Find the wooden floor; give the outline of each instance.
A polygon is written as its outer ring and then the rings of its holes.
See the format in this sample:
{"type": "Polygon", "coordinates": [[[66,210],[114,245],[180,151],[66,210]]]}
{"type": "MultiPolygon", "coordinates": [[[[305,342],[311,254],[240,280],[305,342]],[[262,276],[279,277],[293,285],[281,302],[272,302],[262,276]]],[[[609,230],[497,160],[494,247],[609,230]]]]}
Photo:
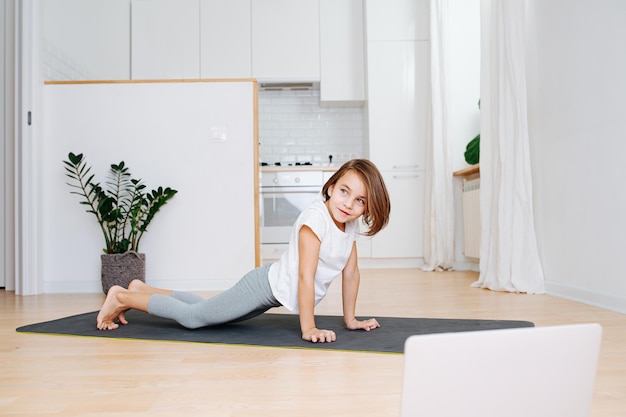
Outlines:
{"type": "MultiPolygon", "coordinates": [[[[24,334],[14,332],[17,326],[100,309],[102,294],[54,294],[20,297],[10,292],[0,291],[0,415],[5,416],[176,416],[291,417],[298,416],[399,417],[403,358],[402,354],[387,354],[251,347],[226,345],[124,340],[24,334]]],[[[603,341],[592,417],[626,417],[626,316],[590,306],[545,295],[528,295],[492,292],[468,287],[477,278],[473,272],[426,273],[416,270],[363,270],[358,313],[367,316],[390,316],[530,320],[538,326],[595,322],[604,326],[603,341]]],[[[317,314],[342,314],[338,281],[317,309],[317,314]]]]}

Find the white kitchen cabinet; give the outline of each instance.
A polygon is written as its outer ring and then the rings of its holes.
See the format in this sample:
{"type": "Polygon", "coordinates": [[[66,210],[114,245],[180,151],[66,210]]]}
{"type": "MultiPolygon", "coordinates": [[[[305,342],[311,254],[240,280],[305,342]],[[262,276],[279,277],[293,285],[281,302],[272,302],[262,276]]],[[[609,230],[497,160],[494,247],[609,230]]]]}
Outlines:
{"type": "Polygon", "coordinates": [[[423,170],[426,138],[428,131],[428,105],[430,97],[429,78],[429,43],[420,41],[406,41],[384,42],[373,41],[368,43],[368,109],[369,131],[369,157],[382,170],[406,169],[423,170]]]}
{"type": "Polygon", "coordinates": [[[270,80],[319,81],[320,77],[319,38],[319,0],[255,0],[251,2],[252,26],[252,67],[253,77],[262,80],[270,80]]]}
{"type": "Polygon", "coordinates": [[[200,25],[198,15],[199,5],[198,0],[132,0],[131,5],[131,79],[196,79],[200,77],[200,25]]]}
{"type": "MultiPolygon", "coordinates": [[[[39,1],[42,33],[41,61],[44,80],[75,80],[79,79],[104,80],[127,80],[130,76],[130,9],[128,1],[72,0],[39,1]]],[[[2,10],[6,7],[11,3],[3,2],[2,10]]]]}
{"type": "Polygon", "coordinates": [[[427,0],[366,0],[368,120],[369,132],[369,157],[381,170],[390,194],[392,210],[389,225],[371,240],[371,258],[423,258],[424,183],[426,140],[429,130],[430,74],[430,47],[428,37],[429,4],[427,0]]]}
{"type": "Polygon", "coordinates": [[[365,88],[363,12],[363,0],[320,0],[320,99],[322,103],[327,102],[351,104],[364,102],[365,97],[365,88]]]}
{"type": "Polygon", "coordinates": [[[429,0],[366,0],[367,30],[367,41],[380,40],[388,41],[393,40],[426,40],[430,39],[430,29],[429,0]]]}
{"type": "Polygon", "coordinates": [[[391,214],[388,226],[371,239],[371,258],[414,258],[423,257],[423,234],[424,186],[424,171],[386,171],[382,172],[391,199],[391,214]]]}
{"type": "Polygon", "coordinates": [[[222,0],[200,0],[200,64],[201,78],[248,78],[252,77],[251,48],[251,11],[250,0],[231,0],[226,2],[222,0]]]}
{"type": "Polygon", "coordinates": [[[360,229],[362,234],[357,239],[357,254],[359,259],[372,258],[371,243],[372,238],[364,235],[367,230],[367,226],[363,224],[364,223],[359,219],[360,225],[360,229]]]}

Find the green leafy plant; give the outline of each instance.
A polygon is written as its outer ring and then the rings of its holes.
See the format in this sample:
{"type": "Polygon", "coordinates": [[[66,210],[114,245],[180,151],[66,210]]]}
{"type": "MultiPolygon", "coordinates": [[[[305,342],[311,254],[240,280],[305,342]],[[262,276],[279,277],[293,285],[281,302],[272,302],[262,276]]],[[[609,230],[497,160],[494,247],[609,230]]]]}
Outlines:
{"type": "Polygon", "coordinates": [[[132,178],[128,168],[122,160],[119,164],[111,164],[105,187],[94,181],[94,177],[82,154],[75,154],[70,152],[67,159],[64,163],[67,175],[72,181],[67,183],[72,189],[71,193],[82,197],[80,203],[88,206],[86,211],[95,215],[103,233],[106,246],[103,253],[112,254],[118,254],[133,251],[137,252],[141,239],[157,212],[177,193],[175,189],[159,187],[153,191],[147,192],[142,180],[132,178]]]}
{"type": "Polygon", "coordinates": [[[479,163],[480,157],[480,134],[479,134],[467,144],[466,149],[464,155],[465,160],[469,165],[473,165],[479,163]]]}
{"type": "MultiPolygon", "coordinates": [[[[468,164],[473,165],[479,163],[480,157],[480,133],[476,136],[467,144],[464,156],[465,159],[468,164]]],[[[478,107],[480,110],[480,99],[478,102],[478,107]]]]}

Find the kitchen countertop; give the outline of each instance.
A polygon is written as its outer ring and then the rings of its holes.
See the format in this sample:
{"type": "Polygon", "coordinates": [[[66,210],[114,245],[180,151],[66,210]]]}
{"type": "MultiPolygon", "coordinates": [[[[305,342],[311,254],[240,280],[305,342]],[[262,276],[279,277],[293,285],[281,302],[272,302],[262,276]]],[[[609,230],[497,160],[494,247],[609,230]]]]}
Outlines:
{"type": "Polygon", "coordinates": [[[475,164],[461,170],[455,171],[452,176],[469,176],[480,173],[480,166],[479,164],[475,164]]]}
{"type": "Polygon", "coordinates": [[[334,164],[329,166],[315,165],[286,166],[275,166],[271,165],[265,166],[260,166],[259,169],[260,172],[278,172],[301,171],[311,171],[334,172],[338,170],[339,166],[334,164]]]}

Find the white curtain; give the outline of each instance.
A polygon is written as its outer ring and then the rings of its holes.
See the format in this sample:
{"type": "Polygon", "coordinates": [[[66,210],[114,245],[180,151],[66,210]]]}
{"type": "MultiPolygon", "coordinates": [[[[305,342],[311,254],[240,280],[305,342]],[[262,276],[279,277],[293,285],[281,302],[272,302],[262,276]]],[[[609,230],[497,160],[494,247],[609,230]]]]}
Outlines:
{"type": "Polygon", "coordinates": [[[533,293],[544,293],[544,279],[538,253],[533,216],[532,183],[530,167],[525,68],[525,0],[481,0],[481,143],[480,148],[481,182],[481,226],[480,277],[472,286],[502,291],[533,293]]]}
{"type": "Polygon", "coordinates": [[[448,136],[448,117],[447,70],[448,61],[446,55],[448,49],[446,44],[447,40],[448,0],[430,0],[431,44],[431,120],[426,159],[427,163],[425,189],[425,213],[424,256],[425,264],[423,269],[430,271],[435,270],[439,271],[452,269],[454,260],[454,201],[452,169],[448,136]]]}

